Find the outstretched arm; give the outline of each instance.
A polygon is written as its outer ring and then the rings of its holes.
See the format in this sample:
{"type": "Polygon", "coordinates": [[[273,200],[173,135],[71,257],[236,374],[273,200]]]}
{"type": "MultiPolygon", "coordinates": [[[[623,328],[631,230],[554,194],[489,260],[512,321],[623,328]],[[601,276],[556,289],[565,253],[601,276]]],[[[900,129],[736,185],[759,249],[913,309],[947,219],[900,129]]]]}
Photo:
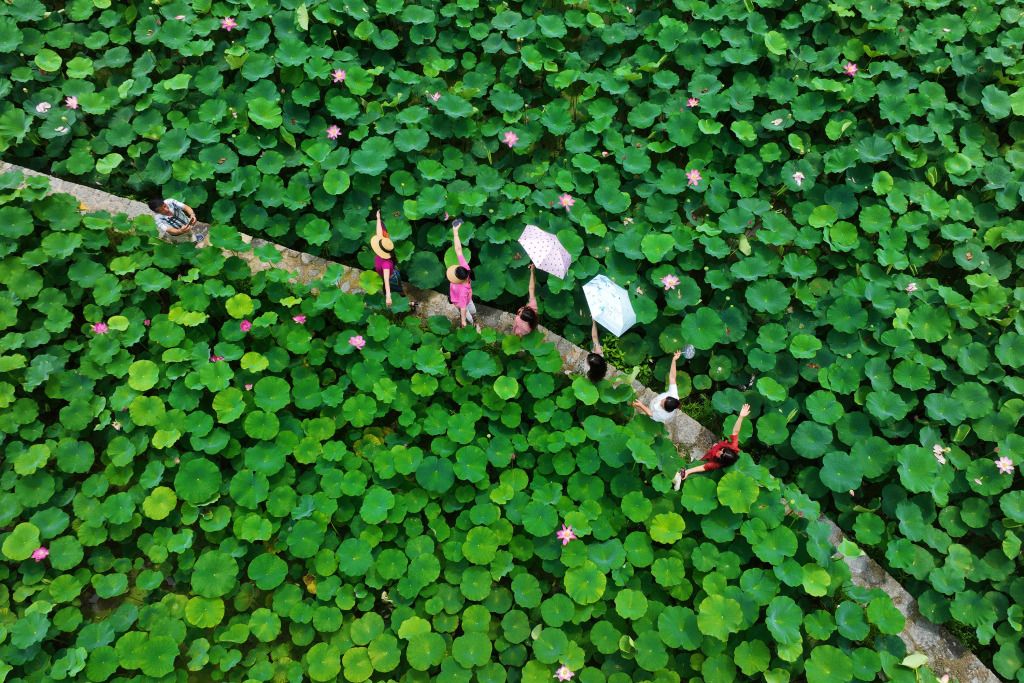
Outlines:
{"type": "Polygon", "coordinates": [[[689,475],[693,474],[702,473],[706,471],[706,465],[701,465],[696,467],[688,469],[684,469],[682,473],[682,478],[685,480],[689,475]]]}
{"type": "Polygon", "coordinates": [[[383,226],[379,209],[376,212],[376,235],[379,237],[383,237],[383,226]]]}
{"type": "Polygon", "coordinates": [[[461,242],[459,236],[459,228],[462,223],[461,219],[453,222],[453,237],[455,252],[460,263],[464,263],[465,259],[463,254],[461,242]]]}
{"type": "Polygon", "coordinates": [[[742,424],[744,418],[750,414],[750,408],[749,404],[744,404],[741,408],[739,412],[738,418],[735,423],[732,432],[732,441],[734,445],[738,443],[738,436],[739,436],[742,424]]]}
{"type": "Polygon", "coordinates": [[[593,351],[595,353],[602,353],[603,349],[600,344],[596,321],[592,319],[592,329],[593,351]]]}
{"type": "Polygon", "coordinates": [[[650,417],[653,417],[653,413],[648,406],[647,406],[638,400],[630,404],[650,417]]]}
{"type": "Polygon", "coordinates": [[[681,355],[681,351],[678,351],[673,354],[671,366],[669,376],[669,386],[677,384],[677,360],[681,355]]]}
{"type": "Polygon", "coordinates": [[[535,295],[535,269],[532,263],[529,266],[530,271],[529,294],[529,301],[535,308],[537,305],[535,295]]]}

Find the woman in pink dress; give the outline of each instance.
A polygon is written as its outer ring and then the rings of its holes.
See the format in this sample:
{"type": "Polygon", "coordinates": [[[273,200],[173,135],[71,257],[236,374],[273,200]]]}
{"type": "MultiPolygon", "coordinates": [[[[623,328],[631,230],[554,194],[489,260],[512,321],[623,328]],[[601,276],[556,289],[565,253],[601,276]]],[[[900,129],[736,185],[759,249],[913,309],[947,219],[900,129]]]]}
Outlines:
{"type": "MultiPolygon", "coordinates": [[[[472,285],[471,280],[472,272],[464,256],[459,235],[459,228],[463,222],[460,218],[453,222],[453,236],[454,246],[458,261],[458,265],[451,266],[446,272],[450,283],[450,301],[460,310],[461,327],[474,323],[473,314],[477,311],[472,299],[472,285]]],[[[479,333],[480,325],[476,324],[479,333]]]]}
{"type": "MultiPolygon", "coordinates": [[[[394,245],[383,225],[379,209],[376,213],[376,235],[372,238],[370,243],[375,255],[375,269],[383,278],[385,293],[385,303],[389,308],[392,304],[392,289],[397,294],[404,294],[401,278],[395,264],[394,245]]],[[[415,305],[410,301],[411,306],[415,305]]]]}
{"type": "Polygon", "coordinates": [[[512,333],[521,338],[535,329],[539,323],[537,302],[535,296],[535,269],[532,263],[529,266],[530,271],[529,294],[529,299],[526,305],[519,308],[513,323],[512,333]]]}

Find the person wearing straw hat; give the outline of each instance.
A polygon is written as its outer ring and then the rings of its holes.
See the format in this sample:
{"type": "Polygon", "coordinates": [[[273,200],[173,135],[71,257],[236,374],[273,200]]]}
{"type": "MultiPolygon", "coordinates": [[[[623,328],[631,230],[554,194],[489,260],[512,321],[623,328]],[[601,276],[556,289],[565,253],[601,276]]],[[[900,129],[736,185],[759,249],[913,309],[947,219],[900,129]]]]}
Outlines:
{"type": "MultiPolygon", "coordinates": [[[[460,312],[462,327],[474,323],[473,315],[477,311],[472,299],[472,287],[471,282],[472,272],[464,256],[459,235],[459,228],[463,222],[460,218],[452,222],[454,247],[458,261],[457,265],[450,266],[447,270],[447,277],[450,283],[450,301],[457,307],[460,312]]],[[[480,331],[480,325],[476,324],[477,330],[480,331]]]]}
{"type": "Polygon", "coordinates": [[[384,282],[385,296],[385,303],[389,308],[392,304],[392,291],[398,294],[404,294],[400,274],[395,266],[394,245],[383,225],[379,209],[376,213],[376,235],[370,240],[370,245],[375,255],[374,269],[382,276],[384,282]]]}

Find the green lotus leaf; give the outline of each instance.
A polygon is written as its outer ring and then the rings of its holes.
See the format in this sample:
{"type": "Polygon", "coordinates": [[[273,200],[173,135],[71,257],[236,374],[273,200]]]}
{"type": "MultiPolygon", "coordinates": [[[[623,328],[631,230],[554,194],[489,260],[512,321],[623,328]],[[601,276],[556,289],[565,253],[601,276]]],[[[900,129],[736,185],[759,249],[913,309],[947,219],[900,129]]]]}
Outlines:
{"type": "Polygon", "coordinates": [[[444,639],[438,633],[422,633],[410,637],[406,652],[406,656],[410,666],[417,671],[428,671],[431,667],[439,665],[445,656],[447,649],[444,639]]]}
{"type": "Polygon", "coordinates": [[[192,591],[196,594],[208,598],[216,598],[228,594],[236,585],[236,579],[238,572],[238,566],[236,560],[225,552],[213,550],[205,553],[197,560],[191,576],[192,591]]]}
{"type": "Polygon", "coordinates": [[[200,458],[184,463],[174,478],[174,490],[181,499],[193,504],[200,504],[208,502],[219,490],[222,483],[220,470],[214,463],[204,458],[200,458]]]}
{"type": "Polygon", "coordinates": [[[28,559],[31,555],[40,545],[39,529],[33,524],[22,522],[15,526],[14,530],[6,537],[0,549],[9,560],[17,562],[28,559]]]}
{"type": "Polygon", "coordinates": [[[461,666],[467,669],[483,666],[489,662],[492,654],[492,646],[491,641],[485,633],[469,633],[454,639],[452,646],[452,655],[461,666]]]}
{"type": "Polygon", "coordinates": [[[605,574],[600,570],[596,564],[588,560],[579,566],[568,570],[565,575],[565,586],[567,594],[578,604],[583,605],[593,604],[599,600],[604,593],[607,581],[605,574]]]}
{"type": "Polygon", "coordinates": [[[221,623],[225,613],[223,601],[219,598],[192,597],[187,603],[185,611],[185,617],[189,624],[202,628],[211,628],[221,623]]]}
{"type": "Polygon", "coordinates": [[[769,631],[778,643],[782,645],[790,645],[800,642],[800,635],[799,628],[802,623],[804,616],[802,611],[799,607],[791,598],[784,596],[778,596],[769,603],[766,614],[766,620],[769,631]]]}
{"type": "Polygon", "coordinates": [[[174,490],[163,486],[159,486],[154,489],[146,498],[143,502],[142,507],[143,511],[148,518],[156,520],[166,519],[168,516],[176,507],[178,498],[174,490]]]}
{"type": "Polygon", "coordinates": [[[734,600],[718,595],[711,595],[702,600],[698,608],[697,622],[701,632],[707,635],[723,641],[727,640],[730,634],[737,633],[742,622],[742,612],[740,604],[734,600]]]}
{"type": "Polygon", "coordinates": [[[735,513],[745,513],[750,511],[752,506],[758,497],[759,491],[757,484],[750,476],[737,472],[727,472],[718,483],[717,492],[718,497],[722,504],[727,506],[735,513]]]}
{"type": "Polygon", "coordinates": [[[263,590],[272,590],[281,584],[287,574],[288,566],[285,561],[276,555],[268,553],[264,553],[253,559],[248,565],[247,576],[256,583],[257,587],[263,590]]]}
{"type": "Polygon", "coordinates": [[[311,679],[322,683],[335,680],[342,669],[341,651],[337,646],[321,642],[312,646],[306,654],[306,671],[311,679]]]}
{"type": "Polygon", "coordinates": [[[849,656],[839,649],[829,645],[820,645],[811,651],[810,657],[806,665],[806,671],[808,683],[824,683],[828,682],[847,683],[854,680],[854,666],[849,656]]]}

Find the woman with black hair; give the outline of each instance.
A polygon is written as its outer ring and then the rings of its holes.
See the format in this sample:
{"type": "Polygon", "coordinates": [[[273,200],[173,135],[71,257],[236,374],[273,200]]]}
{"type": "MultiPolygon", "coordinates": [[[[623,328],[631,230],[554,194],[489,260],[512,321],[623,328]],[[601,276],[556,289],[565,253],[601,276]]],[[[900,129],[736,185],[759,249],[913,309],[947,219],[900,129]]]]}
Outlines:
{"type": "Polygon", "coordinates": [[[520,338],[536,329],[539,322],[537,301],[535,295],[535,272],[534,263],[529,264],[530,273],[529,292],[529,298],[527,304],[519,308],[513,323],[512,333],[520,338]]]}
{"type": "Polygon", "coordinates": [[[682,352],[678,351],[673,354],[668,378],[669,386],[668,391],[658,394],[651,402],[648,407],[638,400],[631,404],[657,422],[665,423],[673,417],[673,413],[678,409],[681,404],[679,398],[677,383],[677,362],[682,352]]]}
{"type": "Polygon", "coordinates": [[[673,480],[673,488],[678,491],[683,481],[691,474],[706,472],[731,466],[738,460],[739,448],[738,439],[743,419],[750,414],[750,404],[744,404],[740,410],[729,441],[721,441],[710,447],[701,459],[704,464],[689,469],[683,468],[678,471],[673,480]]]}
{"type": "Polygon", "coordinates": [[[608,365],[603,355],[603,348],[600,344],[596,322],[596,320],[592,320],[592,335],[593,345],[592,352],[587,356],[586,360],[588,368],[587,373],[588,378],[595,383],[605,378],[608,370],[608,365]]]}

